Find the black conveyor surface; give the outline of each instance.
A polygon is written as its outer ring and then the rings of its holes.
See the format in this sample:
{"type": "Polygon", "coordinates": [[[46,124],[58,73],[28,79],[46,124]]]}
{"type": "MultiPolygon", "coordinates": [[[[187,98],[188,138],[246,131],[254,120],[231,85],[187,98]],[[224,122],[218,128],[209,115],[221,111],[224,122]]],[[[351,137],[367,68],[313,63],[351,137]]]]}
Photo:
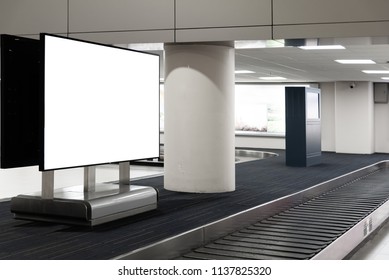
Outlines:
{"type": "MultiPolygon", "coordinates": [[[[253,207],[296,192],[344,174],[389,158],[388,154],[359,155],[327,153],[323,153],[322,164],[306,168],[285,166],[285,160],[284,151],[271,151],[281,154],[277,157],[242,163],[236,165],[236,192],[220,194],[194,194],[170,192],[163,189],[163,177],[150,178],[133,182],[135,184],[152,186],[158,188],[160,193],[159,206],[157,210],[105,224],[91,228],[46,223],[15,220],[10,212],[10,202],[0,202],[0,259],[110,259],[175,235],[253,207]]],[[[312,244],[307,244],[302,252],[309,252],[314,244],[321,240],[312,240],[312,244]]]]}
{"type": "Polygon", "coordinates": [[[274,259],[311,259],[317,254],[378,208],[389,200],[389,168],[382,168],[315,197],[298,205],[239,230],[231,234],[216,240],[183,256],[183,259],[224,259],[228,258],[269,260],[274,259]]]}

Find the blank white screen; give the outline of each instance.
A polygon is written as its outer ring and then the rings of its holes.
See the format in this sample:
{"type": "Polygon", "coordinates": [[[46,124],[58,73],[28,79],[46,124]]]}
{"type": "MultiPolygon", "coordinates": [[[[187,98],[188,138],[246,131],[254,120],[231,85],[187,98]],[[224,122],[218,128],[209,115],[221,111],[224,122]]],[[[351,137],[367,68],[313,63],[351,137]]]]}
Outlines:
{"type": "Polygon", "coordinates": [[[319,104],[320,97],[319,93],[313,92],[307,92],[306,95],[306,109],[307,119],[320,119],[320,112],[319,108],[320,106],[320,102],[319,104]]]}
{"type": "Polygon", "coordinates": [[[44,159],[43,170],[64,168],[155,157],[159,156],[159,56],[62,38],[45,35],[44,112],[44,159]]]}

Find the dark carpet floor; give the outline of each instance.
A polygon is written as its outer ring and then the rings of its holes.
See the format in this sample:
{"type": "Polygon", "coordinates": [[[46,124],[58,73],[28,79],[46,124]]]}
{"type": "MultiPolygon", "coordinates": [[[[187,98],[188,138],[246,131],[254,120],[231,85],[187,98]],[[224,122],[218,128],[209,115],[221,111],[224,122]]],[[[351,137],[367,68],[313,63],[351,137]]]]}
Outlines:
{"type": "Polygon", "coordinates": [[[341,175],[383,160],[389,160],[389,154],[358,155],[348,154],[323,153],[322,164],[306,168],[285,166],[285,160],[284,151],[272,151],[279,153],[278,157],[236,164],[236,192],[220,194],[193,194],[172,192],[163,189],[163,177],[158,177],[136,181],[135,184],[152,186],[158,188],[160,196],[158,209],[153,211],[90,228],[47,223],[15,220],[10,212],[10,202],[0,202],[0,259],[45,259],[101,260],[111,259],[136,249],[217,220],[250,208],[299,191],[341,175]]]}

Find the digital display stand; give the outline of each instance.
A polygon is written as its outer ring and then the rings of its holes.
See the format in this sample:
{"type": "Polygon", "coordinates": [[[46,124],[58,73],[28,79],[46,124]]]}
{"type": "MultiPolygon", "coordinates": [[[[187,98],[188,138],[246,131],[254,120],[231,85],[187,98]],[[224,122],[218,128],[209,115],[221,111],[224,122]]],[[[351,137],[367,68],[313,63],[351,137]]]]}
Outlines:
{"type": "Polygon", "coordinates": [[[15,218],[93,226],[157,208],[157,191],[151,187],[130,185],[129,162],[136,159],[159,158],[159,56],[147,53],[47,34],[41,34],[42,58],[40,101],[41,117],[40,129],[41,151],[39,167],[42,172],[42,189],[39,193],[14,197],[11,202],[11,211],[15,214],[15,218]],[[84,185],[55,190],[54,185],[55,169],[84,167],[84,185]],[[96,183],[95,176],[96,171],[95,166],[108,163],[119,163],[119,183],[96,183]]]}

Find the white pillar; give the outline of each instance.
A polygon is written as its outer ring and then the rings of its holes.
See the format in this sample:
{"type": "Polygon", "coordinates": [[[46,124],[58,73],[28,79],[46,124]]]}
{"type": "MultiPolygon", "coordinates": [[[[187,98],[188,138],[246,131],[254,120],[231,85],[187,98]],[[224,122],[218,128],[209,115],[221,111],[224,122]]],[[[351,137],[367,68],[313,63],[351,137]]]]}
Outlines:
{"type": "Polygon", "coordinates": [[[336,121],[335,125],[336,145],[336,153],[343,153],[370,154],[374,153],[374,146],[375,142],[374,135],[374,101],[373,82],[355,82],[355,86],[350,87],[350,82],[335,82],[335,89],[336,93],[335,98],[335,111],[336,121]]]}
{"type": "Polygon", "coordinates": [[[165,133],[164,184],[166,189],[176,191],[202,193],[227,192],[235,190],[235,161],[234,70],[235,61],[234,54],[234,48],[227,44],[166,44],[165,49],[165,133]]]}
{"type": "Polygon", "coordinates": [[[324,83],[320,83],[321,95],[321,133],[322,137],[321,139],[322,147],[322,151],[331,152],[336,152],[336,136],[335,131],[336,127],[335,112],[335,82],[326,82],[324,83]]]}

